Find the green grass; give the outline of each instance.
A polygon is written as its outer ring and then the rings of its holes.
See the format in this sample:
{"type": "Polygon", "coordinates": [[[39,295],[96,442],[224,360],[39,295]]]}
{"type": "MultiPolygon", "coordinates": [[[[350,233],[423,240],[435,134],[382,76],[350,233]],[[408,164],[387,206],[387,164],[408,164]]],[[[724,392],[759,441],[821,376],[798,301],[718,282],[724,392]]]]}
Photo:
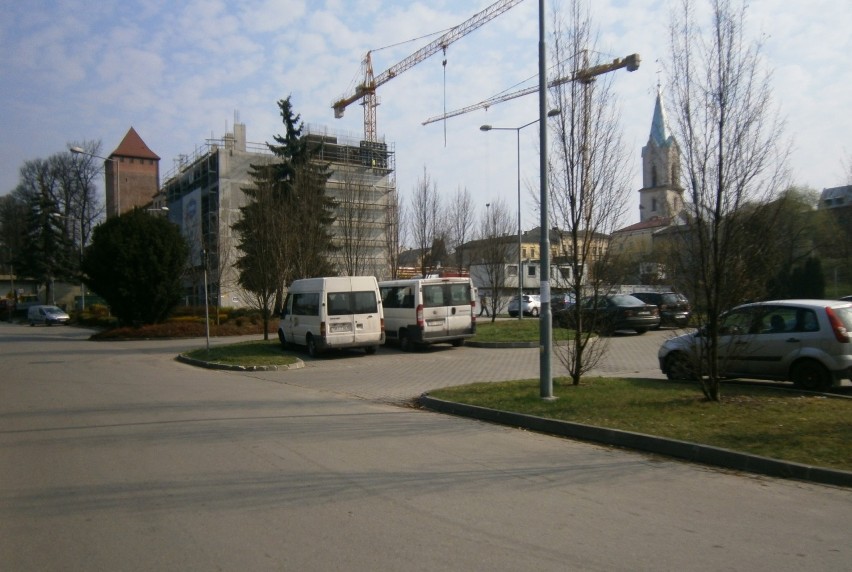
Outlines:
{"type": "Polygon", "coordinates": [[[278,365],[289,365],[297,362],[298,358],[283,350],[279,342],[265,341],[255,341],[243,342],[235,344],[211,347],[209,352],[204,348],[187,352],[185,356],[198,360],[229,365],[261,366],[278,365]]]}
{"type": "Polygon", "coordinates": [[[842,470],[852,470],[852,400],[808,395],[797,392],[747,386],[723,385],[721,403],[707,402],[696,385],[641,379],[591,378],[574,387],[565,378],[554,379],[555,402],[539,399],[539,380],[479,384],[435,390],[429,393],[435,398],[507,411],[653,435],[704,444],[777,459],[842,470]]]}
{"type": "Polygon", "coordinates": [[[526,317],[521,320],[516,318],[492,322],[490,318],[478,318],[476,325],[476,335],[469,340],[477,342],[539,342],[540,323],[538,318],[530,318],[526,317]]]}

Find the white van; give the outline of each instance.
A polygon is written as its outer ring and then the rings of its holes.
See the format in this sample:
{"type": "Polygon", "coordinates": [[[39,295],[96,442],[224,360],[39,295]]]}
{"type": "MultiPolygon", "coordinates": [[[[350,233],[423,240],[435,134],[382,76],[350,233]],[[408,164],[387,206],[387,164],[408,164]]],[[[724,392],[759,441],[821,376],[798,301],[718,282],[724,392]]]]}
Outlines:
{"type": "Polygon", "coordinates": [[[54,305],[37,305],[28,307],[28,320],[30,327],[40,323],[48,326],[55,324],[67,324],[70,319],[69,315],[60,308],[54,305]]]}
{"type": "Polygon", "coordinates": [[[450,343],[456,347],[462,345],[465,339],[476,334],[476,291],[470,278],[454,277],[450,278],[425,278],[385,281],[379,283],[385,320],[386,339],[396,341],[404,351],[409,351],[418,345],[441,343],[450,343]]]}
{"type": "Polygon", "coordinates": [[[306,347],[309,355],[315,356],[327,349],[364,348],[367,354],[373,354],[379,345],[384,344],[384,328],[382,307],[376,278],[371,276],[330,277],[295,280],[290,286],[280,318],[278,332],[279,339],[283,347],[294,344],[306,347]]]}

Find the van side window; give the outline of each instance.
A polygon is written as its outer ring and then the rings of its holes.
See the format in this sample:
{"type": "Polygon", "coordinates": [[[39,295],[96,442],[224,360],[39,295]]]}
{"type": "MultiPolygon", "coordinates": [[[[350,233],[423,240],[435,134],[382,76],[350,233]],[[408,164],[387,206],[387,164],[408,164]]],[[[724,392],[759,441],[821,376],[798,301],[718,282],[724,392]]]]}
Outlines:
{"type": "Polygon", "coordinates": [[[411,288],[398,286],[381,287],[382,304],[384,308],[414,308],[414,300],[411,294],[411,288]]]}
{"type": "Polygon", "coordinates": [[[298,293],[293,296],[293,303],[292,310],[294,315],[311,316],[319,316],[319,293],[298,293]]]}

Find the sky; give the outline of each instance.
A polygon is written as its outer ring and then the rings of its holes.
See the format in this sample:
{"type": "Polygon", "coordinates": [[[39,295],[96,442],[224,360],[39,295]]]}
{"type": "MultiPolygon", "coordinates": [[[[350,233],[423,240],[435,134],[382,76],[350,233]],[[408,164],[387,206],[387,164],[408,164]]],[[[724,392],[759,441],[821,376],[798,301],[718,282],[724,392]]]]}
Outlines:
{"type": "MultiPolygon", "coordinates": [[[[196,153],[210,139],[220,139],[237,121],[246,125],[248,142],[265,143],[285,131],[276,102],[288,96],[304,124],[358,139],[363,135],[363,110],[357,103],[348,107],[343,119],[335,119],[331,105],[363,79],[362,58],[371,50],[375,76],[407,57],[443,33],[493,4],[493,0],[143,0],[0,1],[4,16],[0,22],[0,196],[14,190],[25,161],[46,158],[82,141],[100,141],[103,156],[112,153],[131,126],[160,158],[161,181],[175,166],[178,156],[196,153]]],[[[406,201],[425,172],[446,201],[459,189],[468,189],[479,213],[491,202],[502,200],[513,214],[517,209],[518,145],[515,131],[480,131],[480,125],[515,128],[538,118],[538,97],[533,94],[425,126],[424,120],[538,82],[538,1],[526,0],[449,45],[445,58],[441,53],[425,59],[378,88],[377,133],[395,147],[397,189],[406,201]]],[[[774,103],[787,124],[786,135],[793,148],[790,166],[794,183],[818,190],[847,184],[852,156],[852,66],[849,61],[852,3],[847,0],[751,0],[747,13],[748,40],[764,39],[766,63],[772,70],[774,103]]],[[[612,77],[636,191],[641,187],[641,149],[648,141],[658,82],[665,91],[666,81],[660,62],[669,58],[668,35],[671,0],[595,0],[591,17],[599,35],[593,65],[638,52],[643,62],[637,72],[616,71],[612,77]]],[[[524,231],[539,225],[534,196],[538,187],[538,129],[532,126],[520,130],[521,213],[524,231]]],[[[632,194],[625,225],[639,221],[637,192],[632,194]]],[[[547,0],[548,12],[568,0],[547,0]]]]}

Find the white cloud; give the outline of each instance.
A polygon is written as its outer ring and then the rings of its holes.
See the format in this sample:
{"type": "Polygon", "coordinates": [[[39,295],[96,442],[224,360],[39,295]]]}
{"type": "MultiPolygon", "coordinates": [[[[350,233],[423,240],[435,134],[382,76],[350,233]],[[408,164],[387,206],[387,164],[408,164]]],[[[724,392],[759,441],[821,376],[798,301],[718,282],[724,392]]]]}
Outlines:
{"type": "MultiPolygon", "coordinates": [[[[168,172],[178,154],[191,153],[206,139],[223,135],[238,114],[253,142],[265,142],[283,129],[275,102],[292,94],[295,108],[305,122],[352,134],[363,133],[362,107],[353,103],[342,120],[335,120],[330,105],[361,80],[361,57],[372,49],[377,75],[493,1],[269,0],[105,1],[101,3],[35,0],[25,3],[7,3],[0,26],[1,71],[0,104],[4,110],[4,127],[0,141],[0,194],[13,189],[22,163],[63,151],[69,140],[102,139],[106,153],[115,148],[131,124],[162,159],[161,173],[168,172]]],[[[444,193],[467,187],[481,206],[497,195],[513,206],[517,201],[514,133],[479,132],[481,123],[517,127],[537,117],[537,99],[534,95],[423,127],[424,119],[489,98],[537,73],[538,4],[528,0],[449,46],[444,69],[442,52],[423,61],[379,88],[378,128],[396,148],[398,187],[407,195],[426,167],[444,193]]],[[[852,71],[846,62],[850,46],[845,24],[852,21],[852,4],[835,0],[817,0],[801,6],[781,0],[764,0],[749,5],[749,31],[766,33],[766,55],[774,73],[775,96],[797,150],[791,165],[796,181],[818,188],[846,183],[843,163],[849,152],[848,137],[852,123],[846,107],[852,98],[852,71]]],[[[630,145],[637,189],[641,186],[640,153],[649,133],[657,81],[666,82],[655,59],[667,57],[669,1],[608,0],[594,3],[591,11],[600,30],[601,61],[639,52],[643,61],[640,71],[613,75],[613,85],[621,101],[626,143],[630,145]]],[[[522,179],[537,182],[537,130],[531,127],[522,131],[522,179]]],[[[525,226],[536,224],[531,206],[524,214],[525,226]]]]}

